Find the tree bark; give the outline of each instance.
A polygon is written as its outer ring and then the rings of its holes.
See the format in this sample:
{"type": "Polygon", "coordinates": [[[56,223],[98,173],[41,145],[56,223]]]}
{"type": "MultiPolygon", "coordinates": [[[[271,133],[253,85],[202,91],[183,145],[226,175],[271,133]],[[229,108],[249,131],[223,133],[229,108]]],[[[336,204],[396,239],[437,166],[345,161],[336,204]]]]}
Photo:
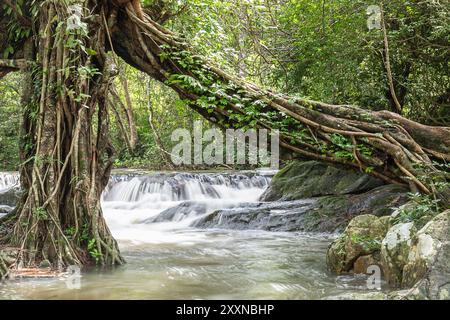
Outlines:
{"type": "Polygon", "coordinates": [[[89,2],[91,6],[68,6],[60,1],[37,1],[38,19],[34,23],[36,46],[26,58],[31,63],[24,90],[24,116],[21,149],[22,166],[21,179],[24,195],[12,214],[4,219],[5,225],[9,225],[10,233],[1,235],[1,242],[19,249],[16,266],[34,267],[44,260],[49,260],[54,268],[61,269],[70,265],[81,265],[92,264],[111,265],[124,263],[118,247],[105,222],[100,204],[100,196],[108,182],[113,160],[113,150],[108,138],[108,117],[106,95],[113,78],[117,73],[117,66],[106,53],[107,42],[106,19],[109,15],[102,6],[95,6],[95,2],[89,2]],[[88,11],[94,19],[88,24],[82,22],[88,11]]]}

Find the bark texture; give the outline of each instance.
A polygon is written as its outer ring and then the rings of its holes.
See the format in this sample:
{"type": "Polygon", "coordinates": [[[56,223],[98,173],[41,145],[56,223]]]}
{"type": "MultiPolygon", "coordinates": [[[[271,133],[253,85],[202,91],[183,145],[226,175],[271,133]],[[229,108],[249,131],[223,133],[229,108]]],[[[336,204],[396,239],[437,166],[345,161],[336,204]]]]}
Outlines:
{"type": "Polygon", "coordinates": [[[25,192],[15,211],[3,220],[9,232],[2,235],[2,242],[19,249],[16,266],[34,267],[44,260],[50,261],[53,267],[59,269],[75,264],[80,265],[94,264],[111,265],[124,263],[118,248],[104,220],[100,204],[100,196],[108,182],[113,160],[113,150],[108,138],[109,123],[106,97],[113,78],[117,73],[117,66],[112,56],[107,54],[108,40],[108,13],[103,6],[97,6],[97,1],[69,5],[63,1],[36,1],[37,16],[33,22],[34,36],[24,52],[24,58],[28,63],[23,99],[24,111],[21,149],[21,184],[25,192]]]}

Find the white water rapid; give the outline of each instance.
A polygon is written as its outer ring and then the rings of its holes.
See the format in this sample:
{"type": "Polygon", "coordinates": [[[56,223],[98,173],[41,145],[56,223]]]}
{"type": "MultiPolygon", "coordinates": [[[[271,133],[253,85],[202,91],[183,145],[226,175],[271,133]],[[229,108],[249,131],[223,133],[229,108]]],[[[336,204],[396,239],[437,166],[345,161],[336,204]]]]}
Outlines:
{"type": "Polygon", "coordinates": [[[195,238],[201,237],[201,233],[180,233],[175,231],[185,229],[196,219],[215,210],[237,206],[241,203],[256,202],[270,182],[270,176],[251,174],[202,174],[178,173],[180,174],[161,174],[140,176],[120,175],[113,176],[103,195],[102,204],[106,220],[114,235],[119,241],[138,243],[154,243],[171,242],[180,243],[189,242],[195,238]],[[158,215],[167,210],[171,209],[166,218],[162,217],[158,219],[158,215]]]}

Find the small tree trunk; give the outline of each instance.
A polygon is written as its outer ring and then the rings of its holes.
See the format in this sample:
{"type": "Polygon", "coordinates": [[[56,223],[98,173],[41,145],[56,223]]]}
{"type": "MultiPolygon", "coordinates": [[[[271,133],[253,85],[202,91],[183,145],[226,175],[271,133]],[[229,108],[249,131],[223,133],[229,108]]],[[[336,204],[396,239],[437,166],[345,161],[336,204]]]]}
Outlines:
{"type": "MultiPolygon", "coordinates": [[[[120,111],[117,107],[117,105],[123,105],[123,104],[117,92],[113,86],[110,90],[111,97],[109,100],[109,104],[112,109],[113,112],[121,133],[123,135],[123,139],[130,153],[133,153],[135,146],[133,146],[130,137],[129,131],[128,131],[126,126],[123,121],[122,118],[120,111]]],[[[123,106],[124,110],[126,107],[123,106]]]]}
{"type": "Polygon", "coordinates": [[[126,104],[122,104],[126,115],[129,130],[130,144],[131,148],[130,152],[134,152],[137,144],[138,139],[137,128],[135,123],[132,100],[130,95],[128,81],[126,75],[124,67],[119,74],[122,85],[124,92],[126,104]]]}
{"type": "Polygon", "coordinates": [[[169,168],[174,169],[171,158],[171,154],[165,148],[161,138],[154,123],[154,113],[152,104],[151,99],[151,92],[150,79],[148,79],[147,84],[146,90],[147,96],[147,104],[149,112],[149,124],[151,128],[155,141],[156,144],[159,150],[162,152],[161,155],[164,160],[166,164],[169,168]]]}
{"type": "Polygon", "coordinates": [[[381,1],[381,24],[383,33],[384,53],[384,63],[386,70],[387,80],[388,78],[389,91],[394,105],[394,109],[397,113],[402,114],[402,107],[397,96],[395,89],[394,81],[392,73],[390,58],[389,42],[388,39],[386,26],[384,12],[383,4],[381,1]]]}

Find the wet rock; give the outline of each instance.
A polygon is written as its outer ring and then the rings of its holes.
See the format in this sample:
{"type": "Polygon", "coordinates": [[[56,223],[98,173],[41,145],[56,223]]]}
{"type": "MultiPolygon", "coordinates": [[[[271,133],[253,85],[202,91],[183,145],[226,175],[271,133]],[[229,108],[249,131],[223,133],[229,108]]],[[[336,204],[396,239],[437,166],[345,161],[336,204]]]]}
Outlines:
{"type": "Polygon", "coordinates": [[[369,214],[377,216],[387,216],[392,214],[396,208],[406,203],[408,200],[407,194],[408,190],[403,187],[396,185],[384,185],[371,190],[363,194],[351,195],[349,197],[351,204],[348,210],[348,215],[355,216],[365,214],[369,214]]]}
{"type": "Polygon", "coordinates": [[[403,269],[408,259],[412,239],[417,231],[412,221],[408,223],[401,223],[396,225],[389,229],[381,245],[381,254],[383,269],[386,278],[389,283],[394,286],[401,286],[403,269]]]}
{"type": "Polygon", "coordinates": [[[0,217],[1,217],[5,215],[10,213],[15,208],[8,206],[4,205],[0,205],[0,217]]]}
{"type": "Polygon", "coordinates": [[[356,216],[364,214],[371,214],[377,216],[389,215],[393,211],[392,207],[406,202],[406,191],[398,186],[386,185],[365,193],[357,195],[351,195],[329,196],[307,200],[289,201],[241,205],[241,208],[218,210],[194,222],[192,226],[200,228],[257,229],[276,231],[330,232],[339,232],[345,229],[351,219],[356,216]]]}
{"type": "Polygon", "coordinates": [[[275,231],[304,231],[306,224],[303,222],[308,218],[304,216],[312,208],[316,201],[311,199],[309,200],[291,201],[267,203],[257,203],[242,205],[243,207],[218,210],[210,214],[195,221],[191,226],[199,228],[213,228],[236,229],[242,230],[247,229],[275,231]]]}
{"type": "Polygon", "coordinates": [[[387,232],[389,217],[377,217],[373,215],[362,215],[353,219],[342,234],[330,245],[327,254],[327,263],[330,269],[338,274],[351,271],[355,262],[359,257],[369,255],[380,250],[381,242],[387,232]]]}
{"type": "Polygon", "coordinates": [[[307,162],[294,161],[281,170],[273,179],[270,186],[267,190],[261,197],[261,201],[290,200],[294,200],[331,195],[340,195],[361,193],[383,185],[383,182],[359,171],[355,171],[317,161],[305,161],[307,162]]]}
{"type": "Polygon", "coordinates": [[[176,206],[163,211],[155,217],[150,218],[141,222],[147,224],[151,223],[155,223],[173,221],[180,221],[188,216],[192,215],[196,216],[201,215],[206,213],[207,207],[207,203],[201,202],[186,201],[176,206]]]}

